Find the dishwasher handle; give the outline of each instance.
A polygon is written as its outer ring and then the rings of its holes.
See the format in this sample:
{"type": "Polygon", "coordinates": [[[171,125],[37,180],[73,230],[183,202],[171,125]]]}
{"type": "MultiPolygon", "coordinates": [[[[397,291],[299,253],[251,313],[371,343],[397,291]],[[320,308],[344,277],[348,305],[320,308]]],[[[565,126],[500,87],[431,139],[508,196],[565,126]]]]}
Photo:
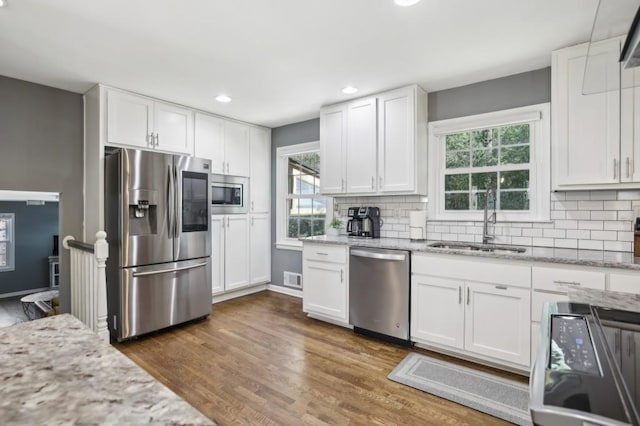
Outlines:
{"type": "Polygon", "coordinates": [[[357,249],[350,252],[352,256],[368,258],[381,260],[402,261],[407,260],[406,254],[392,254],[380,253],[371,251],[363,250],[357,250],[357,249]]]}

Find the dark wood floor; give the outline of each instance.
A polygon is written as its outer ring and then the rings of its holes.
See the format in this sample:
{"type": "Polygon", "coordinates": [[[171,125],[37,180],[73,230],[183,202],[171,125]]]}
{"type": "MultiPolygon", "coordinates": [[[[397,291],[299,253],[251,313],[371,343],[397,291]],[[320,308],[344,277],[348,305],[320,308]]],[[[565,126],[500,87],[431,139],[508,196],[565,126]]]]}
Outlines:
{"type": "MultiPolygon", "coordinates": [[[[217,304],[210,318],[114,346],[156,378],[220,425],[239,424],[289,425],[298,424],[391,424],[414,425],[504,425],[503,421],[449,401],[388,380],[387,375],[408,353],[409,349],[356,335],[350,330],[307,318],[302,312],[300,299],[266,291],[257,294],[217,304]]],[[[446,358],[415,348],[411,350],[442,358],[446,358]]]]}

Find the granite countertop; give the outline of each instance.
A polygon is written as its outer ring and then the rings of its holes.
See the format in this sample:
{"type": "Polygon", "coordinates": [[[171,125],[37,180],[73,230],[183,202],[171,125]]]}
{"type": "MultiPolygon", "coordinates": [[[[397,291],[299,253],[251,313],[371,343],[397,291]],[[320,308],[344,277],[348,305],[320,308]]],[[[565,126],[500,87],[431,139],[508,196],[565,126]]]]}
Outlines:
{"type": "Polygon", "coordinates": [[[214,425],[211,421],[114,348],[105,343],[73,316],[65,314],[20,324],[0,330],[0,417],[2,424],[45,424],[49,425],[74,424],[129,424],[214,425]]]}
{"type": "Polygon", "coordinates": [[[415,241],[407,239],[385,238],[372,239],[368,238],[348,237],[343,235],[335,236],[325,236],[302,238],[301,241],[323,244],[332,244],[390,249],[406,250],[414,252],[421,252],[443,254],[453,254],[466,256],[555,263],[599,267],[607,267],[634,270],[640,270],[640,258],[634,258],[633,253],[591,250],[519,246],[512,246],[524,249],[523,253],[493,252],[447,249],[430,247],[429,245],[438,241],[415,241]]]}

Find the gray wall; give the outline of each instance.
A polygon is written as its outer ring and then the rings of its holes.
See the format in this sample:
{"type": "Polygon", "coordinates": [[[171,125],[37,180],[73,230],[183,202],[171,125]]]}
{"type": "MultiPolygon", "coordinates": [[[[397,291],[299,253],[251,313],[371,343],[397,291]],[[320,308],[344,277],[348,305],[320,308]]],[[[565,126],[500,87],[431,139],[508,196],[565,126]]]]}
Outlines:
{"type": "MultiPolygon", "coordinates": [[[[550,102],[551,96],[551,68],[541,69],[432,93],[428,94],[428,120],[433,121],[502,110],[541,103],[550,102]]],[[[319,119],[306,121],[283,126],[272,130],[272,241],[275,245],[276,190],[275,192],[276,147],[319,140],[319,119]]],[[[272,256],[272,284],[282,285],[283,271],[301,272],[302,267],[301,252],[274,249],[272,256]]]]}
{"type": "Polygon", "coordinates": [[[272,284],[277,285],[282,285],[283,281],[283,272],[288,271],[302,273],[302,257],[300,251],[278,249],[275,247],[276,237],[276,178],[277,148],[285,146],[314,141],[319,140],[319,118],[306,121],[292,124],[273,129],[272,132],[272,139],[271,156],[272,160],[271,175],[271,186],[272,202],[271,209],[272,213],[271,218],[272,251],[271,262],[271,272],[272,284]]]}
{"type": "Polygon", "coordinates": [[[52,255],[53,247],[53,236],[58,234],[59,230],[58,213],[58,202],[48,202],[43,205],[28,205],[24,201],[20,202],[0,202],[0,213],[13,213],[15,217],[15,271],[0,272],[0,294],[18,292],[41,288],[49,286],[48,257],[52,255]]]}
{"type": "MultiPolygon", "coordinates": [[[[0,76],[0,163],[0,189],[60,193],[60,240],[66,235],[73,235],[80,239],[83,231],[83,103],[81,95],[45,86],[0,76]]],[[[61,311],[68,312],[69,307],[69,268],[68,253],[61,249],[61,311]]]]}

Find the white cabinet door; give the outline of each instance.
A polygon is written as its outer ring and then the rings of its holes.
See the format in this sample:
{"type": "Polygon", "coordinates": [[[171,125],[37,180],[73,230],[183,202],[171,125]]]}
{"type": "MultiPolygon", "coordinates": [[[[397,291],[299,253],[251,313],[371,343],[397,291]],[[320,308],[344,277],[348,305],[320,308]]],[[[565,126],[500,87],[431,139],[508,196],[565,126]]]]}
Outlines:
{"type": "Polygon", "coordinates": [[[346,130],[347,108],[345,104],[323,108],[320,113],[320,154],[321,162],[320,166],[321,186],[321,193],[326,194],[339,194],[345,192],[346,157],[345,149],[346,147],[346,130]]]}
{"type": "Polygon", "coordinates": [[[415,134],[416,112],[415,104],[416,94],[415,86],[396,90],[382,94],[378,96],[378,158],[379,192],[409,192],[415,190],[415,169],[416,141],[415,134]]]}
{"type": "Polygon", "coordinates": [[[225,140],[226,174],[232,175],[249,177],[250,173],[250,151],[249,126],[237,122],[229,121],[225,121],[225,140]]]}
{"type": "Polygon", "coordinates": [[[195,113],[195,156],[199,158],[209,159],[212,163],[212,173],[222,174],[225,160],[224,145],[224,120],[215,116],[199,113],[195,113]]]}
{"type": "Polygon", "coordinates": [[[537,357],[539,347],[541,339],[541,324],[536,322],[531,322],[531,347],[530,364],[533,365],[537,357]]]}
{"type": "Polygon", "coordinates": [[[153,131],[153,118],[154,102],[147,98],[112,90],[107,90],[107,144],[111,144],[126,145],[136,147],[153,149],[153,144],[151,134],[153,131]]]}
{"type": "Polygon", "coordinates": [[[559,189],[575,186],[620,183],[620,173],[619,149],[620,145],[620,90],[618,89],[620,80],[620,67],[618,61],[621,41],[617,40],[591,44],[587,94],[583,94],[586,58],[589,48],[587,43],[553,52],[552,61],[552,115],[553,181],[554,188],[559,189]]]}
{"type": "Polygon", "coordinates": [[[250,255],[251,273],[250,278],[251,284],[263,283],[270,282],[270,255],[271,251],[270,226],[269,214],[251,214],[250,243],[250,255]]]}
{"type": "Polygon", "coordinates": [[[640,182],[640,70],[637,68],[626,70],[622,69],[621,114],[620,124],[621,132],[620,136],[621,150],[621,182],[640,182]]]}
{"type": "Polygon", "coordinates": [[[266,129],[251,128],[250,133],[251,148],[250,161],[250,208],[252,213],[268,213],[270,209],[271,175],[271,150],[270,131],[266,129]]]}
{"type": "Polygon", "coordinates": [[[154,127],[156,135],[155,145],[156,149],[166,151],[193,155],[194,149],[194,141],[193,134],[194,120],[193,111],[170,104],[159,102],[154,102],[154,127]]]}
{"type": "Polygon", "coordinates": [[[460,281],[420,275],[413,275],[411,293],[411,334],[412,338],[449,346],[462,349],[464,344],[464,309],[463,298],[464,282],[460,281]]]}
{"type": "Polygon", "coordinates": [[[356,101],[348,104],[347,117],[346,166],[346,192],[351,193],[376,193],[377,160],[377,130],[376,97],[356,101]]]}
{"type": "Polygon", "coordinates": [[[465,349],[472,352],[529,367],[530,355],[530,339],[531,325],[530,308],[531,290],[527,289],[477,283],[467,282],[465,325],[465,349]]]}
{"type": "Polygon", "coordinates": [[[217,294],[224,291],[225,261],[225,236],[223,224],[224,224],[225,216],[217,215],[213,215],[211,220],[212,234],[212,251],[211,255],[212,267],[212,294],[217,294]]]}
{"type": "Polygon", "coordinates": [[[343,322],[348,322],[347,297],[348,289],[346,279],[347,272],[345,265],[303,260],[303,311],[310,313],[316,313],[343,322]]]}
{"type": "Polygon", "coordinates": [[[226,215],[225,223],[225,290],[231,290],[247,286],[250,282],[250,272],[249,261],[250,257],[249,242],[249,219],[248,215],[226,215]]]}

